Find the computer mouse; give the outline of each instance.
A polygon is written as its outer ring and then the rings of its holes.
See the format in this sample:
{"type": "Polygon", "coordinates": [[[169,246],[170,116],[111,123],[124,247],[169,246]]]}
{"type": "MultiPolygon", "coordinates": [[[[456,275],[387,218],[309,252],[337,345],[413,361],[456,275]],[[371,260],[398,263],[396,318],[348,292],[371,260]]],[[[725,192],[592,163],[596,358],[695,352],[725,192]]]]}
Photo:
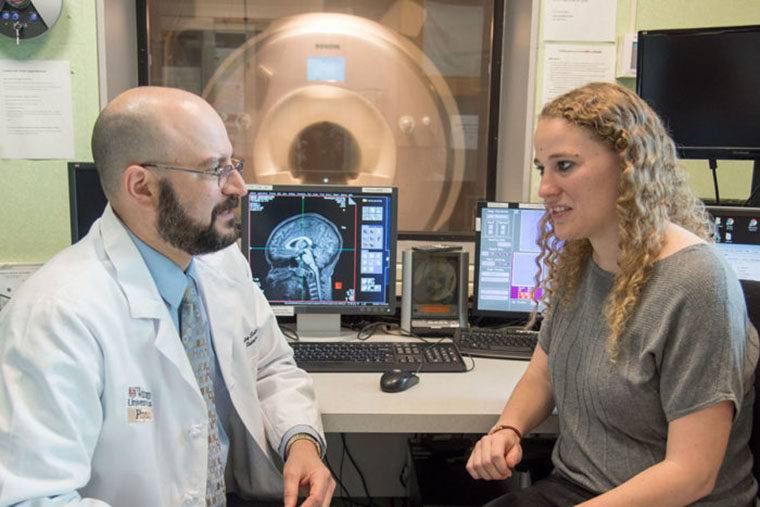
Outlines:
{"type": "Polygon", "coordinates": [[[382,391],[387,392],[401,392],[406,390],[417,384],[419,382],[419,378],[413,371],[394,369],[383,373],[380,380],[380,386],[382,391]]]}

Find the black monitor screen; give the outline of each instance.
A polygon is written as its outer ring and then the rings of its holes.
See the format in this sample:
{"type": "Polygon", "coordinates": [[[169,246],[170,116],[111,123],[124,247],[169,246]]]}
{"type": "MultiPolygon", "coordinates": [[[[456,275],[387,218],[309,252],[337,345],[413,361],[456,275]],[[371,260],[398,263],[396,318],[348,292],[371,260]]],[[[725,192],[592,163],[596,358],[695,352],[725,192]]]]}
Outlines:
{"type": "Polygon", "coordinates": [[[397,189],[390,187],[359,187],[324,185],[249,185],[247,197],[242,204],[243,227],[242,244],[244,254],[248,257],[254,282],[260,287],[278,315],[307,313],[368,314],[394,314],[396,305],[395,282],[397,227],[397,189]]]}
{"type": "Polygon", "coordinates": [[[473,316],[503,317],[504,319],[527,320],[535,306],[532,296],[537,270],[536,258],[540,250],[537,243],[539,222],[545,211],[544,205],[498,202],[479,202],[477,208],[473,298],[473,316]]]}
{"type": "Polygon", "coordinates": [[[760,229],[757,224],[760,219],[760,208],[720,206],[708,206],[707,208],[715,223],[715,240],[718,248],[735,271],[739,279],[743,279],[760,281],[760,229]]]}
{"type": "Polygon", "coordinates": [[[73,244],[86,235],[94,221],[101,216],[107,203],[107,199],[102,189],[94,163],[88,162],[68,162],[68,169],[71,239],[73,244]]]}
{"type": "Polygon", "coordinates": [[[638,35],[636,92],[661,116],[675,141],[681,156],[685,158],[748,159],[760,159],[760,41],[760,25],[749,26],[641,31],[638,35]]]}

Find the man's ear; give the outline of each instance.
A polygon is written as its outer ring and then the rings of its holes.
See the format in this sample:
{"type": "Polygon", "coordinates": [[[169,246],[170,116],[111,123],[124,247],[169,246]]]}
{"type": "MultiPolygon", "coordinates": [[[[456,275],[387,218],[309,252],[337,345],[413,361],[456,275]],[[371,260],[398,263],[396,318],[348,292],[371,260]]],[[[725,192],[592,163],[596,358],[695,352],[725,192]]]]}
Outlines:
{"type": "Polygon", "coordinates": [[[122,175],[122,182],[127,196],[140,207],[146,210],[152,210],[156,208],[158,204],[158,180],[154,174],[149,170],[142,166],[134,164],[126,168],[122,175]]]}

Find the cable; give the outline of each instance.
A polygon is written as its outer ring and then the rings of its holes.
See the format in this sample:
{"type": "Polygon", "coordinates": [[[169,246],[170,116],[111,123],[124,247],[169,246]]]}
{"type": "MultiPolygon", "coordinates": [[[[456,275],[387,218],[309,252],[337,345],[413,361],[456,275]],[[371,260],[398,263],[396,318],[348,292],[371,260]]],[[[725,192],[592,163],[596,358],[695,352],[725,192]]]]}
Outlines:
{"type": "Polygon", "coordinates": [[[388,323],[384,322],[372,322],[361,327],[357,332],[357,339],[361,341],[366,341],[377,332],[379,328],[389,325],[388,323]]]}
{"type": "Polygon", "coordinates": [[[284,325],[280,324],[279,326],[281,331],[286,338],[287,339],[296,342],[300,341],[300,338],[296,330],[289,328],[284,325]]]}
{"type": "Polygon", "coordinates": [[[716,200],[716,204],[720,204],[720,200],[718,187],[717,174],[717,160],[712,158],[708,159],[710,169],[711,169],[712,173],[715,193],[716,200]]]}
{"type": "MultiPolygon", "coordinates": [[[[341,504],[355,505],[361,507],[368,507],[372,504],[365,504],[352,500],[351,494],[345,485],[342,480],[342,473],[343,459],[346,454],[344,446],[344,450],[341,454],[341,461],[340,470],[338,474],[334,471],[326,456],[325,459],[325,463],[331,474],[338,484],[339,487],[345,496],[342,499],[341,504]]],[[[333,502],[339,499],[334,498],[333,502]]]]}
{"type": "MultiPolygon", "coordinates": [[[[351,496],[347,488],[342,481],[342,471],[341,476],[337,475],[330,465],[329,461],[325,455],[325,463],[328,469],[333,477],[336,481],[340,489],[344,494],[347,500],[350,501],[351,496]]],[[[341,461],[341,467],[342,465],[342,459],[341,461]]]]}
{"type": "Polygon", "coordinates": [[[343,446],[343,450],[348,457],[358,474],[360,479],[366,496],[368,500],[370,506],[375,505],[370,494],[368,488],[365,478],[358,465],[354,459],[347,446],[346,440],[345,433],[340,433],[343,446]]]}
{"type": "Polygon", "coordinates": [[[470,372],[474,370],[475,366],[475,358],[471,354],[461,353],[461,354],[464,360],[465,357],[470,359],[472,363],[471,367],[465,370],[464,373],[470,372]]]}

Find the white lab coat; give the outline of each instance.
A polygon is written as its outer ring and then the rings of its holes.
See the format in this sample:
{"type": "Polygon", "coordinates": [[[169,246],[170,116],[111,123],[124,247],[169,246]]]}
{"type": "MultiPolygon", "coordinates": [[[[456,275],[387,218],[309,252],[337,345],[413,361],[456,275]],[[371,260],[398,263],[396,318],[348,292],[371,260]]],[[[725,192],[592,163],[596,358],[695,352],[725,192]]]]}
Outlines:
{"type": "MultiPolygon", "coordinates": [[[[37,498],[35,505],[72,503],[147,506],[204,505],[207,463],[207,415],[205,403],[171,317],[137,248],[109,206],[83,241],[61,252],[29,279],[0,314],[0,363],[3,369],[0,390],[0,506],[37,498]]],[[[305,423],[323,434],[310,376],[296,368],[289,348],[261,291],[252,283],[250,269],[235,244],[221,251],[195,258],[198,280],[207,311],[220,368],[234,407],[227,478],[228,489],[265,498],[282,498],[281,460],[275,451],[288,429],[305,423]]]]}

